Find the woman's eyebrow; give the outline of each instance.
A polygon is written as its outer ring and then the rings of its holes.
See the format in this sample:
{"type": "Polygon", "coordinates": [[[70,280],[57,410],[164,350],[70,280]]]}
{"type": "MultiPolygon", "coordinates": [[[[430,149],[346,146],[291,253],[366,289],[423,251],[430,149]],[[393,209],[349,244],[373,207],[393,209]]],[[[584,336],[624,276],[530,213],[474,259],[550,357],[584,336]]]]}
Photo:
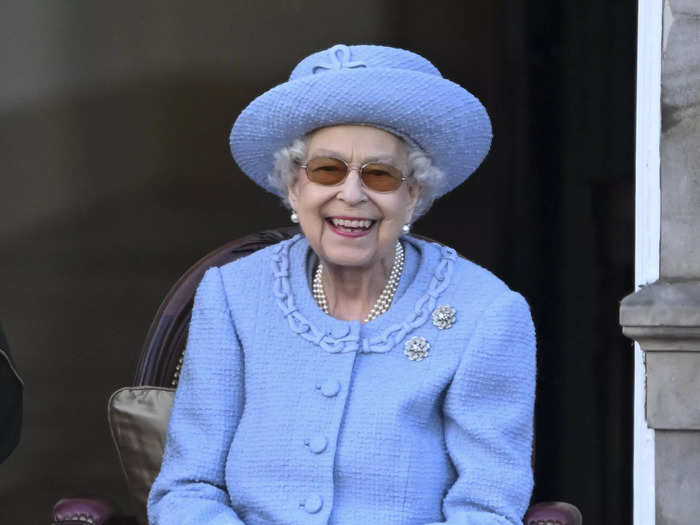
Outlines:
{"type": "MultiPolygon", "coordinates": [[[[335,158],[350,162],[345,155],[337,151],[322,148],[311,151],[310,154],[310,158],[315,158],[321,156],[326,156],[335,158]]],[[[361,163],[374,162],[384,162],[391,163],[396,161],[390,154],[380,154],[378,155],[372,155],[367,157],[363,157],[360,161],[361,163]]]]}
{"type": "Polygon", "coordinates": [[[323,148],[311,150],[310,155],[311,157],[326,156],[346,160],[346,156],[337,151],[332,150],[323,148]]]}

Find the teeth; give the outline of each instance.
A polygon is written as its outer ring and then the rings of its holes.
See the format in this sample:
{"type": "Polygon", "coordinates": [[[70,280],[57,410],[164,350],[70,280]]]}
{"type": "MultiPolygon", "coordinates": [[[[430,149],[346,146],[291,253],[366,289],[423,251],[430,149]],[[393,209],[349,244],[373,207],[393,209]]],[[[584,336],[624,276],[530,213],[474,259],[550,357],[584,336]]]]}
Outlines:
{"type": "Polygon", "coordinates": [[[372,220],[349,220],[345,219],[331,218],[333,225],[337,227],[352,228],[360,228],[365,229],[369,228],[372,224],[372,220]]]}

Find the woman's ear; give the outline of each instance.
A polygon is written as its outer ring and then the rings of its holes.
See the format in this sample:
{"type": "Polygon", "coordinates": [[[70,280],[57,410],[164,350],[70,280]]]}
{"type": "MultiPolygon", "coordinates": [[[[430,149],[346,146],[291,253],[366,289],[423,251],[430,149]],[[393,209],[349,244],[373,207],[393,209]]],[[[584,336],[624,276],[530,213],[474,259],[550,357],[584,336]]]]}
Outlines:
{"type": "Polygon", "coordinates": [[[419,197],[422,190],[421,186],[417,183],[413,183],[408,185],[409,198],[408,213],[408,221],[412,223],[414,211],[419,197]]]}
{"type": "Polygon", "coordinates": [[[288,185],[288,191],[287,195],[289,203],[293,211],[297,209],[298,199],[298,190],[299,192],[298,183],[298,177],[294,182],[288,185]]]}

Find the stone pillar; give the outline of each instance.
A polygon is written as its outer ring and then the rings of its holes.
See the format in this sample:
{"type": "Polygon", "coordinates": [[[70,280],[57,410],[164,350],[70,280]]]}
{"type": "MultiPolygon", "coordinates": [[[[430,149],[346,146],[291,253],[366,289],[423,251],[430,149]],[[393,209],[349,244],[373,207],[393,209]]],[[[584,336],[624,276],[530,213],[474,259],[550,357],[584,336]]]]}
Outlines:
{"type": "Polygon", "coordinates": [[[646,369],[646,421],[655,431],[655,503],[656,525],[685,525],[699,522],[700,510],[700,0],[666,0],[664,11],[663,48],[661,71],[661,103],[662,129],[660,146],[661,162],[661,221],[659,280],[626,297],[621,303],[620,322],[626,335],[638,342],[645,353],[646,369]]]}

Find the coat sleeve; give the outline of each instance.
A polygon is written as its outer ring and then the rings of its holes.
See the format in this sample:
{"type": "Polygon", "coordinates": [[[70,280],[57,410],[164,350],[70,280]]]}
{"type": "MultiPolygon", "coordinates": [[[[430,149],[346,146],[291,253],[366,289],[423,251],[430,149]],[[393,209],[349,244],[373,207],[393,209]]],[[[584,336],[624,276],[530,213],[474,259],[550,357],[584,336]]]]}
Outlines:
{"type": "Polygon", "coordinates": [[[447,525],[520,525],[529,502],[533,485],[531,463],[534,397],[536,368],[536,345],[534,329],[528,305],[519,294],[509,291],[493,302],[484,314],[474,332],[446,394],[443,407],[445,439],[448,451],[457,473],[457,478],[444,497],[442,509],[447,525]]]}
{"type": "Polygon", "coordinates": [[[243,374],[241,350],[230,315],[219,268],[211,268],[205,274],[196,292],[184,361],[172,409],[161,470],[150,491],[147,506],[150,525],[226,525],[243,524],[230,505],[225,482],[225,466],[230,445],[243,408],[243,374]]]}

